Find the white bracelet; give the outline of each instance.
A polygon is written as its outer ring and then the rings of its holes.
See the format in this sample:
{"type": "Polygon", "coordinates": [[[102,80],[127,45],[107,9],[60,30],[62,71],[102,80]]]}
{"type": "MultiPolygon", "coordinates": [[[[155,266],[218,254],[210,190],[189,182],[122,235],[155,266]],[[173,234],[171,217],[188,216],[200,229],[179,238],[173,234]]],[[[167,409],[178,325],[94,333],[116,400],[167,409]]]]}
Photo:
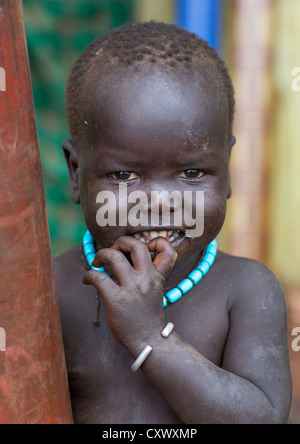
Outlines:
{"type": "Polygon", "coordinates": [[[170,322],[168,322],[168,323],[161,333],[161,335],[165,338],[167,338],[173,330],[174,328],[174,324],[170,322]]]}
{"type": "MultiPolygon", "coordinates": [[[[147,358],[152,351],[153,349],[151,346],[147,345],[134,362],[131,367],[132,372],[137,372],[137,371],[141,366],[143,363],[147,358]]],[[[165,338],[167,338],[173,330],[174,328],[174,324],[170,322],[166,326],[161,333],[161,335],[165,338]]]]}
{"type": "Polygon", "coordinates": [[[131,368],[132,371],[135,372],[137,371],[149,355],[153,349],[151,346],[147,345],[135,361],[132,365],[131,368]]]}

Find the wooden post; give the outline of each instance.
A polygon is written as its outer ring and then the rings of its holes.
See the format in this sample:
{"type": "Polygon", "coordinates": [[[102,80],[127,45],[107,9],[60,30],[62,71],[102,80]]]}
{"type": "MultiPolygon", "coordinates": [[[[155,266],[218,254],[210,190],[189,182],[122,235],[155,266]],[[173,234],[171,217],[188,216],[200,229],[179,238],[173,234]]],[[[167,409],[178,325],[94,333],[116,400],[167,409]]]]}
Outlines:
{"type": "Polygon", "coordinates": [[[1,337],[0,362],[0,424],[71,424],[72,419],[58,306],[52,264],[50,243],[36,128],[30,75],[22,10],[21,0],[0,0],[0,65],[1,69],[0,108],[0,192],[0,318],[1,337]]]}

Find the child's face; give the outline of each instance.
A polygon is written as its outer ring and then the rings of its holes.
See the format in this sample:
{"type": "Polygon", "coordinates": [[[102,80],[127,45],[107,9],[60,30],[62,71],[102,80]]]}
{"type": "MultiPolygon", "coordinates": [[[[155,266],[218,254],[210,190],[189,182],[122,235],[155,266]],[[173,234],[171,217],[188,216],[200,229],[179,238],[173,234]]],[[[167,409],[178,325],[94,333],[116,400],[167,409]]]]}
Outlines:
{"type": "MultiPolygon", "coordinates": [[[[224,222],[228,192],[228,174],[229,152],[227,137],[227,109],[217,90],[208,82],[194,76],[189,79],[185,76],[175,75],[171,78],[157,69],[141,73],[136,73],[132,76],[109,79],[103,82],[94,95],[88,115],[84,117],[87,136],[78,155],[80,192],[79,196],[87,226],[99,246],[110,247],[119,236],[136,235],[147,242],[151,231],[160,231],[169,232],[168,238],[172,238],[172,243],[178,254],[177,262],[197,250],[201,250],[217,236],[224,222]],[[186,236],[187,227],[184,215],[180,224],[174,222],[172,200],[170,211],[170,223],[166,225],[152,226],[150,216],[148,226],[113,226],[99,227],[96,218],[101,204],[96,202],[98,193],[102,191],[111,191],[116,198],[104,203],[111,206],[111,216],[116,209],[117,221],[120,208],[118,201],[120,183],[127,184],[127,194],[137,191],[143,191],[148,198],[149,217],[151,212],[151,191],[180,192],[184,206],[184,191],[192,191],[194,207],[196,191],[204,191],[204,230],[203,235],[194,239],[186,236]],[[171,230],[175,230],[180,234],[174,236],[171,230]]],[[[137,204],[127,203],[128,209],[137,204]]]]}

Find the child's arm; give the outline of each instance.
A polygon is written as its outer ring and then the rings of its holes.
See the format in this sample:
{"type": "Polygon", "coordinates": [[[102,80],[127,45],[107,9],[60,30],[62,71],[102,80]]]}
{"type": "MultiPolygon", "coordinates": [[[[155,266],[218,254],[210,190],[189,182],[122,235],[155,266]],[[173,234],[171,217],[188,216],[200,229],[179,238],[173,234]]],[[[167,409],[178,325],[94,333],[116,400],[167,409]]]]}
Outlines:
{"type": "Polygon", "coordinates": [[[94,264],[97,267],[109,264],[117,283],[102,273],[89,270],[84,279],[85,283],[95,285],[103,297],[107,312],[111,329],[116,339],[126,347],[135,359],[149,343],[154,349],[141,367],[147,377],[160,392],[184,423],[283,423],[287,421],[290,399],[290,384],[286,340],[285,306],[282,291],[276,279],[264,266],[253,262],[246,274],[244,281],[250,281],[250,285],[245,284],[237,301],[230,301],[230,328],[221,368],[209,361],[194,348],[174,332],[166,339],[160,335],[166,324],[162,303],[163,281],[174,264],[176,254],[171,245],[165,240],[160,238],[148,248],[160,252],[152,263],[146,246],[132,238],[122,236],[111,249],[104,249],[98,252],[94,264]],[[122,252],[131,254],[133,263],[132,267],[122,252]]]}

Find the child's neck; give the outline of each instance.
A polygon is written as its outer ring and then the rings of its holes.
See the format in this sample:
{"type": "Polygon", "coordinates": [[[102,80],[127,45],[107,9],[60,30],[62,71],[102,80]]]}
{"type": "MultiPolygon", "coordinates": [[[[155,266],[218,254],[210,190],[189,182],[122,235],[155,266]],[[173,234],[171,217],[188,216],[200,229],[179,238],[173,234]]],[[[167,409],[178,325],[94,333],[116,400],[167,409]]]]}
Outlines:
{"type": "Polygon", "coordinates": [[[203,250],[200,250],[193,253],[178,263],[176,263],[171,271],[167,277],[164,286],[165,292],[172,288],[184,279],[194,270],[201,260],[203,256],[203,250]]]}

